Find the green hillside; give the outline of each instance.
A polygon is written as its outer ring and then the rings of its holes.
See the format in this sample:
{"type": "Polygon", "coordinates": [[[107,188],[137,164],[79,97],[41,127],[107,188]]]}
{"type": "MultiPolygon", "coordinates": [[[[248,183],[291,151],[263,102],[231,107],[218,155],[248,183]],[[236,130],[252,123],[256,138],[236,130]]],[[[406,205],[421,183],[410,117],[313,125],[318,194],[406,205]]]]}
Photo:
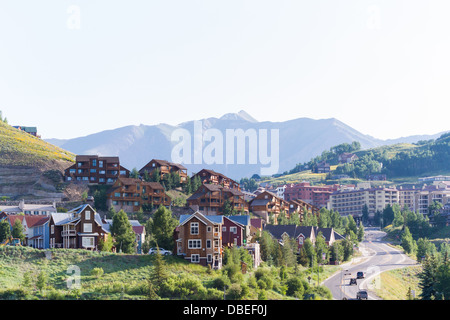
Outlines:
{"type": "Polygon", "coordinates": [[[52,160],[74,161],[75,155],[38,138],[14,128],[5,123],[0,120],[0,165],[11,166],[34,166],[38,164],[52,160]]]}
{"type": "MultiPolygon", "coordinates": [[[[155,295],[149,295],[152,289],[149,283],[156,273],[156,257],[152,255],[137,255],[96,252],[79,249],[53,249],[45,251],[28,247],[0,247],[0,300],[12,299],[16,300],[27,299],[70,299],[93,300],[135,300],[158,299],[155,295]],[[74,270],[79,271],[79,288],[68,288],[67,283],[74,284],[74,270]],[[39,283],[39,278],[45,279],[39,283]]],[[[315,294],[316,299],[330,299],[330,294],[326,288],[316,286],[316,273],[302,267],[293,268],[289,267],[284,280],[280,278],[280,268],[263,266],[244,274],[230,265],[220,270],[212,270],[197,264],[192,264],[181,258],[174,256],[163,257],[166,277],[159,292],[164,295],[158,298],[169,299],[177,299],[222,300],[224,295],[224,285],[227,286],[226,294],[227,299],[248,299],[255,300],[261,298],[260,293],[264,291],[265,298],[270,300],[293,299],[297,296],[289,295],[289,279],[300,277],[305,295],[315,294]],[[313,279],[310,286],[306,279],[309,275],[313,279]]],[[[323,280],[337,270],[337,266],[324,266],[320,275],[323,280]]]]}

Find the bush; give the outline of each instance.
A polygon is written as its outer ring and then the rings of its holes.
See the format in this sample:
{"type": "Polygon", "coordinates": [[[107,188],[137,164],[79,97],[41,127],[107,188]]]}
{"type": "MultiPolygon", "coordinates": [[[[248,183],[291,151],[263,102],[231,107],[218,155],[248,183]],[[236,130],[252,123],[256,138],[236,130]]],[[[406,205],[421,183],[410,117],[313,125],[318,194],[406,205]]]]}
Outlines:
{"type": "Polygon", "coordinates": [[[94,276],[98,278],[101,277],[104,273],[104,272],[103,268],[100,268],[96,267],[92,269],[90,273],[93,277],[94,276]]]}

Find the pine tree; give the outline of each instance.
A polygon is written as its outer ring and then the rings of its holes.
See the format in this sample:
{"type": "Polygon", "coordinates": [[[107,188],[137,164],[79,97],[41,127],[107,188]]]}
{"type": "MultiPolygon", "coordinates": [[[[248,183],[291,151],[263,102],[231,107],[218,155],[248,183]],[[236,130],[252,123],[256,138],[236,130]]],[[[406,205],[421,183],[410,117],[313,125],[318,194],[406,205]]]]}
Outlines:
{"type": "Polygon", "coordinates": [[[159,249],[156,255],[155,254],[154,266],[150,276],[150,280],[156,292],[160,292],[162,284],[168,278],[167,267],[162,255],[163,254],[159,254],[159,249]]]}
{"type": "Polygon", "coordinates": [[[121,210],[115,214],[112,219],[111,233],[115,240],[114,244],[119,250],[125,253],[135,253],[135,243],[136,237],[128,218],[127,214],[122,210],[121,210]]]}
{"type": "Polygon", "coordinates": [[[435,286],[437,281],[438,261],[437,257],[435,255],[431,255],[426,257],[423,263],[423,271],[419,275],[419,285],[422,290],[420,296],[422,300],[433,300],[436,295],[436,290],[435,286]]]}

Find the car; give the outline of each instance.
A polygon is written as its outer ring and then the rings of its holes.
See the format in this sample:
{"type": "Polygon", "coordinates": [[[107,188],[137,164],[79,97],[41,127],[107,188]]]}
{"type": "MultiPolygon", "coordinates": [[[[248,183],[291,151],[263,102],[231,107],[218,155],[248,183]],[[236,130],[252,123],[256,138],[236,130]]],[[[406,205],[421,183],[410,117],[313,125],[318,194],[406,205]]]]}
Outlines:
{"type": "Polygon", "coordinates": [[[357,279],[355,278],[351,278],[349,284],[350,285],[357,285],[357,279]]]}
{"type": "Polygon", "coordinates": [[[356,298],[359,300],[365,299],[366,301],[368,298],[368,294],[366,290],[361,290],[357,292],[356,298]]]}
{"type": "Polygon", "coordinates": [[[158,253],[158,250],[160,254],[165,255],[172,255],[172,252],[168,250],[166,250],[163,248],[158,248],[154,247],[149,250],[148,254],[154,254],[158,253]]]}
{"type": "Polygon", "coordinates": [[[357,279],[361,279],[364,278],[364,272],[360,271],[361,272],[357,272],[357,279]]]}

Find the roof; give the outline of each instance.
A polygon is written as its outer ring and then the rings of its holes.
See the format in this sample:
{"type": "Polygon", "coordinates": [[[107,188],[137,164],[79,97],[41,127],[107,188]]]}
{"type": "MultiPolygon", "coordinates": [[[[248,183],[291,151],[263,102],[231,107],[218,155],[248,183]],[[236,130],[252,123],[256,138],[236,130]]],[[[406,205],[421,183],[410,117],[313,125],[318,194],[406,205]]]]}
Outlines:
{"type": "MultiPolygon", "coordinates": [[[[154,190],[156,189],[160,189],[164,190],[164,188],[160,183],[156,182],[147,182],[136,178],[132,178],[120,177],[116,180],[121,182],[125,185],[134,185],[139,183],[140,184],[143,186],[148,186],[152,189],[154,190]]],[[[107,192],[111,193],[112,189],[107,192]]],[[[118,188],[114,188],[115,191],[118,188]]]]}
{"type": "Polygon", "coordinates": [[[311,235],[315,235],[314,228],[315,227],[309,226],[284,225],[266,225],[264,230],[268,231],[274,238],[278,239],[282,239],[282,236],[285,234],[292,238],[296,238],[298,237],[302,234],[307,238],[311,236],[311,235]]]}
{"type": "Polygon", "coordinates": [[[202,212],[197,211],[190,215],[180,215],[179,225],[182,225],[189,221],[189,220],[195,216],[197,216],[198,219],[203,220],[207,220],[213,224],[219,224],[223,223],[223,216],[221,215],[212,215],[206,216],[201,213],[202,212]]]}
{"type": "Polygon", "coordinates": [[[74,219],[74,217],[72,213],[51,213],[51,219],[53,219],[54,224],[57,225],[62,225],[78,219],[74,219]]]}
{"type": "Polygon", "coordinates": [[[249,226],[250,224],[250,216],[248,215],[233,215],[229,216],[225,216],[229,219],[240,224],[241,224],[245,226],[249,226]]]}

